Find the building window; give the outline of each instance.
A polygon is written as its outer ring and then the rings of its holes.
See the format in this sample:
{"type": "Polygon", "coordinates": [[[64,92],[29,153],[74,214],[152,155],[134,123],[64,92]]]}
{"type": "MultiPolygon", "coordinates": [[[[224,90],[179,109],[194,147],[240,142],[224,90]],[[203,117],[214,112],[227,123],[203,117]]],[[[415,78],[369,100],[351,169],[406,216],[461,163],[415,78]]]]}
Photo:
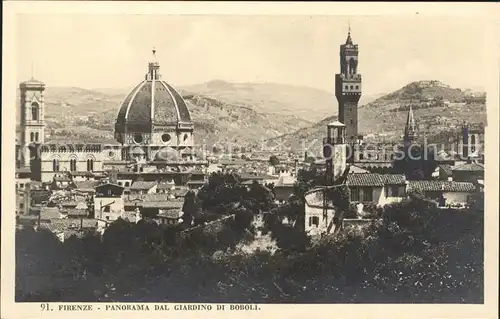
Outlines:
{"type": "Polygon", "coordinates": [[[359,85],[356,85],[356,89],[358,90],[359,89],[359,85]]]}
{"type": "Polygon", "coordinates": [[[317,227],[319,224],[319,217],[315,216],[313,216],[309,218],[309,226],[312,226],[313,225],[317,227]]]}
{"type": "Polygon", "coordinates": [[[39,140],[39,134],[37,131],[35,134],[35,141],[38,142],[39,140]]]}
{"type": "Polygon", "coordinates": [[[34,135],[35,137],[34,132],[31,132],[30,135],[30,141],[33,142],[34,140],[34,135]]]}
{"type": "Polygon", "coordinates": [[[71,159],[70,162],[70,171],[72,171],[72,172],[77,170],[76,165],[76,161],[77,163],[76,159],[71,159]]]}
{"type": "Polygon", "coordinates": [[[136,133],[138,134],[135,134],[133,138],[135,143],[139,144],[142,143],[143,139],[142,134],[136,133]]]}
{"type": "Polygon", "coordinates": [[[353,187],[355,188],[351,188],[351,202],[355,202],[359,201],[359,188],[353,187]]]}
{"type": "Polygon", "coordinates": [[[20,188],[24,188],[24,184],[22,183],[20,183],[19,186],[20,188]]]}
{"type": "Polygon", "coordinates": [[[345,89],[348,90],[348,85],[345,85],[345,89]]]}
{"type": "Polygon", "coordinates": [[[319,217],[315,216],[313,216],[312,219],[312,224],[316,226],[319,226],[319,217]]]}
{"type": "Polygon", "coordinates": [[[476,150],[476,136],[477,135],[473,134],[471,136],[471,144],[470,149],[471,153],[474,153],[476,150]]]}
{"type": "Polygon", "coordinates": [[[94,163],[93,159],[88,159],[87,162],[87,171],[92,172],[94,168],[94,163]]]}
{"type": "Polygon", "coordinates": [[[59,160],[57,159],[53,159],[53,170],[54,172],[58,172],[59,170],[59,160]]]}
{"type": "Polygon", "coordinates": [[[125,187],[129,187],[130,185],[130,183],[129,182],[125,182],[125,187]]]}
{"type": "Polygon", "coordinates": [[[22,209],[24,208],[24,203],[19,203],[19,208],[22,209]]]}
{"type": "Polygon", "coordinates": [[[354,88],[352,84],[350,87],[350,89],[353,89],[354,88]]]}
{"type": "Polygon", "coordinates": [[[373,201],[373,188],[369,187],[368,187],[364,189],[364,198],[363,198],[365,202],[369,202],[373,201]]]}
{"type": "Polygon", "coordinates": [[[34,102],[31,104],[32,120],[34,121],[38,121],[39,119],[39,107],[38,103],[34,102]]]}
{"type": "Polygon", "coordinates": [[[162,141],[166,143],[170,141],[171,140],[171,136],[168,134],[163,134],[161,138],[162,138],[162,141]]]}
{"type": "Polygon", "coordinates": [[[402,197],[400,193],[399,195],[399,187],[397,186],[391,186],[391,196],[394,197],[402,197]]]}

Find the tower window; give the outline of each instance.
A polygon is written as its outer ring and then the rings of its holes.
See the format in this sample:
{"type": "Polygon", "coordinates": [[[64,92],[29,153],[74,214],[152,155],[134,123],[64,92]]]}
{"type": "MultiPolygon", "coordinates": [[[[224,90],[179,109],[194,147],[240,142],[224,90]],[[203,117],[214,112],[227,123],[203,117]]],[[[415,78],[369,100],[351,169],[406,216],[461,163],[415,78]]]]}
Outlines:
{"type": "Polygon", "coordinates": [[[57,159],[53,159],[53,170],[54,172],[58,172],[59,170],[59,160],[57,159]]]}
{"type": "Polygon", "coordinates": [[[70,171],[72,171],[72,172],[77,170],[76,167],[76,161],[77,163],[76,159],[71,159],[70,162],[70,171]]]}
{"type": "Polygon", "coordinates": [[[94,163],[93,159],[88,159],[87,162],[87,171],[92,172],[94,168],[94,163]]]}
{"type": "Polygon", "coordinates": [[[35,134],[35,141],[38,142],[39,140],[39,134],[37,131],[35,134]]]}
{"type": "Polygon", "coordinates": [[[356,89],[358,90],[359,89],[359,85],[356,85],[356,89]]]}
{"type": "Polygon", "coordinates": [[[34,140],[35,135],[34,132],[31,132],[30,135],[30,140],[32,143],[35,139],[34,140]]]}
{"type": "Polygon", "coordinates": [[[37,102],[33,102],[31,105],[32,119],[34,121],[38,121],[39,119],[39,106],[37,102]]]}
{"type": "Polygon", "coordinates": [[[352,84],[350,87],[350,89],[353,89],[354,88],[352,84]]]}
{"type": "Polygon", "coordinates": [[[349,88],[348,85],[345,85],[345,89],[347,90],[349,88]]]}

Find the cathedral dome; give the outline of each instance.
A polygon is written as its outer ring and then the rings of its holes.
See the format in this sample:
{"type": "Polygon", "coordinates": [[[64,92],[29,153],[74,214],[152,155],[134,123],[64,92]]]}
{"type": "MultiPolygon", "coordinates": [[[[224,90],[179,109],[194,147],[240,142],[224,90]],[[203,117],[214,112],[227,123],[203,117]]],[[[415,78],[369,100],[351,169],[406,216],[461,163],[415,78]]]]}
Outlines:
{"type": "MultiPolygon", "coordinates": [[[[122,103],[116,119],[115,129],[115,133],[121,134],[126,133],[150,133],[157,130],[154,128],[179,127],[192,127],[192,122],[190,113],[185,101],[179,93],[171,86],[166,82],[162,80],[159,71],[159,64],[155,59],[149,65],[149,69],[144,80],[137,85],[126,97],[122,103]]],[[[155,49],[152,54],[155,55],[155,49]]]]}

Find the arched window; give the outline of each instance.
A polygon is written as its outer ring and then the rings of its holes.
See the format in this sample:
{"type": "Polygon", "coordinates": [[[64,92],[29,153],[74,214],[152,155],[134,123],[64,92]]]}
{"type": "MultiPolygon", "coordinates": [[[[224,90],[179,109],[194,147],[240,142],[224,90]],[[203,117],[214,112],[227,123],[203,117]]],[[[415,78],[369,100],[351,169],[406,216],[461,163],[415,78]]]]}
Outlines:
{"type": "Polygon", "coordinates": [[[39,119],[39,106],[37,102],[33,102],[31,105],[32,119],[34,121],[38,121],[39,119]]]}
{"type": "Polygon", "coordinates": [[[35,134],[35,141],[38,142],[39,140],[39,134],[37,131],[35,134]]]}
{"type": "Polygon", "coordinates": [[[34,136],[35,136],[34,132],[31,132],[30,135],[30,141],[33,142],[34,140],[34,136]]]}
{"type": "Polygon", "coordinates": [[[59,170],[59,160],[57,159],[53,159],[53,170],[54,172],[58,172],[59,170]]]}
{"type": "Polygon", "coordinates": [[[94,165],[93,159],[88,159],[87,162],[87,171],[88,171],[92,172],[93,170],[93,163],[94,165]]]}
{"type": "Polygon", "coordinates": [[[75,171],[77,170],[76,165],[77,162],[76,159],[71,159],[70,162],[70,171],[75,171]]]}
{"type": "Polygon", "coordinates": [[[470,149],[471,153],[474,153],[476,149],[476,135],[474,134],[472,134],[470,138],[471,142],[470,149]]]}

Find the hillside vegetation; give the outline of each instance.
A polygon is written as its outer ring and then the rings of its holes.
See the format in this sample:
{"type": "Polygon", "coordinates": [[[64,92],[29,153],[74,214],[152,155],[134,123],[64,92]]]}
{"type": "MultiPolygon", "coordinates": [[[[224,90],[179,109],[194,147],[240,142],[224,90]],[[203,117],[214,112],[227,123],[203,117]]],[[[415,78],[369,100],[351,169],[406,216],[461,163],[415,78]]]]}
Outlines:
{"type": "MultiPolygon", "coordinates": [[[[421,134],[426,134],[430,142],[441,143],[457,137],[461,126],[464,122],[474,127],[483,127],[486,123],[486,105],[481,100],[469,102],[470,93],[459,89],[452,88],[437,81],[420,81],[413,82],[394,92],[383,96],[365,105],[360,106],[358,112],[358,122],[360,134],[364,135],[367,141],[373,140],[391,142],[400,142],[403,134],[409,106],[411,103],[421,134]]],[[[322,138],[326,135],[326,125],[331,122],[337,120],[337,116],[330,116],[309,127],[299,129],[294,133],[278,137],[269,141],[270,144],[290,145],[294,149],[300,149],[303,144],[309,145],[315,142],[320,146],[322,138]]]]}
{"type": "MultiPolygon", "coordinates": [[[[187,101],[195,124],[195,138],[199,144],[208,144],[231,142],[256,146],[263,140],[268,141],[267,145],[280,144],[295,150],[301,149],[303,144],[309,145],[316,139],[320,151],[321,140],[326,133],[326,124],[336,119],[337,111],[337,103],[333,94],[325,91],[305,87],[265,83],[230,83],[222,81],[212,81],[206,83],[178,89],[187,101]]],[[[403,131],[409,105],[412,105],[422,132],[427,132],[429,139],[438,141],[456,136],[460,125],[465,122],[475,125],[484,125],[486,121],[486,110],[484,101],[470,98],[472,92],[449,87],[437,81],[418,81],[409,84],[394,92],[378,97],[363,97],[365,101],[373,100],[366,104],[360,103],[359,114],[359,131],[369,139],[399,141],[403,131]]],[[[100,89],[90,90],[72,87],[47,87],[46,92],[46,120],[51,140],[69,137],[80,140],[113,141],[114,123],[118,110],[129,89],[100,89]]]]}

